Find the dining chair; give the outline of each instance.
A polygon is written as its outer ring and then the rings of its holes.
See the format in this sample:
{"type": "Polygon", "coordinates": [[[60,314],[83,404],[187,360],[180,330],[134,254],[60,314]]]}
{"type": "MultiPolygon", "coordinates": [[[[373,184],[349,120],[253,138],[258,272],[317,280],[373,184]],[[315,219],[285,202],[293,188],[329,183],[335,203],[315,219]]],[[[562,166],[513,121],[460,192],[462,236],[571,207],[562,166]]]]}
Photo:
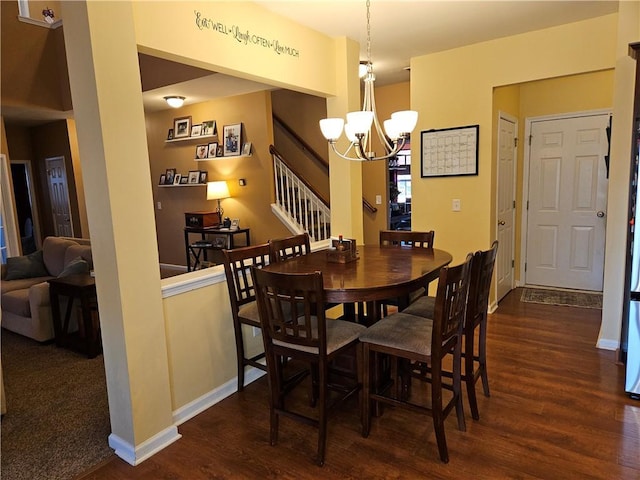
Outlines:
{"type": "Polygon", "coordinates": [[[287,237],[269,240],[270,253],[271,261],[278,262],[310,253],[310,240],[309,233],[303,233],[287,237]]]}
{"type": "Polygon", "coordinates": [[[259,361],[265,357],[264,351],[251,357],[246,357],[244,345],[243,324],[256,328],[261,328],[255,293],[250,271],[251,267],[261,268],[268,264],[270,251],[268,243],[258,245],[238,248],[230,250],[223,249],[225,271],[233,318],[237,359],[238,381],[238,391],[242,391],[244,387],[244,380],[245,366],[249,365],[266,372],[266,366],[259,361]]]}
{"type": "Polygon", "coordinates": [[[276,446],[278,439],[279,419],[281,415],[319,428],[316,464],[323,466],[325,458],[328,414],[331,409],[359,391],[359,378],[351,378],[340,382],[329,379],[331,362],[339,356],[355,352],[359,335],[366,327],[350,322],[326,318],[324,309],[325,297],[321,272],[294,274],[271,272],[255,268],[252,271],[262,327],[266,355],[270,394],[269,398],[270,418],[270,444],[276,446]],[[313,414],[296,407],[294,402],[284,401],[296,388],[284,380],[284,358],[288,358],[290,363],[296,360],[313,366],[318,376],[313,378],[317,383],[317,400],[313,414]],[[338,397],[329,402],[329,392],[338,392],[338,397]]]}
{"type": "MultiPolygon", "coordinates": [[[[411,231],[389,230],[381,230],[379,233],[379,244],[383,246],[387,245],[394,246],[400,246],[404,245],[411,246],[415,248],[433,248],[435,233],[433,230],[427,231],[411,231]]],[[[427,285],[411,292],[407,301],[410,304],[426,294],[427,285]]],[[[382,312],[383,316],[388,315],[388,307],[389,305],[398,307],[399,303],[398,299],[386,299],[382,304],[382,312]]]]}
{"type": "Polygon", "coordinates": [[[470,281],[470,269],[473,256],[469,254],[464,262],[454,267],[443,267],[440,271],[436,296],[435,313],[432,322],[416,316],[400,312],[381,319],[360,335],[363,377],[363,386],[361,402],[362,433],[365,438],[369,435],[371,426],[372,406],[377,410],[380,402],[424,413],[432,417],[441,462],[448,463],[449,458],[445,435],[444,422],[451,410],[455,407],[459,430],[466,431],[461,391],[461,355],[462,333],[470,281]],[[391,374],[390,382],[381,381],[379,354],[387,355],[392,361],[428,364],[429,369],[420,369],[409,378],[409,382],[414,378],[431,384],[431,402],[426,398],[420,398],[425,389],[398,388],[403,381],[400,375],[391,374]],[[443,359],[451,354],[453,373],[450,384],[443,373],[443,359]],[[443,403],[443,389],[451,390],[451,398],[443,403]]]}
{"type": "MultiPolygon", "coordinates": [[[[478,380],[482,378],[483,392],[486,397],[490,396],[486,362],[486,347],[488,304],[492,278],[497,255],[498,243],[496,239],[489,250],[475,252],[472,264],[470,285],[463,334],[464,339],[462,355],[464,360],[464,365],[462,378],[466,385],[468,399],[473,420],[479,420],[479,415],[475,386],[478,380]],[[478,329],[478,354],[475,353],[475,335],[478,329]]],[[[435,297],[423,296],[401,312],[428,318],[433,318],[435,307],[435,297]]]]}

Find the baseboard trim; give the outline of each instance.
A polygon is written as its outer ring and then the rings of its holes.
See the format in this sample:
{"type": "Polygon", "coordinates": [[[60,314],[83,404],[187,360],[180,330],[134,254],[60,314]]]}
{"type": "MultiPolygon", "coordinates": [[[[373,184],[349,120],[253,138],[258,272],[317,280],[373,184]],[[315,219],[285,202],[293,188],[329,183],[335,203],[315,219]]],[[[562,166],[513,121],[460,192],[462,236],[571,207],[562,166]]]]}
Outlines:
{"type": "Polygon", "coordinates": [[[177,426],[173,425],[160,432],[137,446],[132,445],[113,433],[109,435],[108,440],[109,446],[114,449],[116,455],[131,465],[136,466],[153,455],[183,437],[178,433],[177,426]]]}
{"type": "MultiPolygon", "coordinates": [[[[237,392],[237,376],[229,381],[189,403],[181,407],[173,412],[173,420],[175,425],[178,426],[192,418],[231,395],[237,392]]],[[[263,371],[252,367],[245,372],[245,386],[251,383],[267,373],[263,371]]]]}

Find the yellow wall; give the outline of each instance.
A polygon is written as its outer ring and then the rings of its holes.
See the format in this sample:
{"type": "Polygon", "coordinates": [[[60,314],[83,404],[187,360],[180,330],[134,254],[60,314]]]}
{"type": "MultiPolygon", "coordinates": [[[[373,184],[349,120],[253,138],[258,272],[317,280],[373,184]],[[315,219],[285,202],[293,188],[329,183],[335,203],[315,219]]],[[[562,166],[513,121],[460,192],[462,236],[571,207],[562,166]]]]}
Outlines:
{"type": "MultiPolygon", "coordinates": [[[[420,113],[416,131],[479,124],[479,172],[478,176],[435,178],[420,178],[419,168],[412,171],[412,224],[414,229],[434,228],[438,233],[438,245],[445,247],[454,255],[454,262],[461,261],[467,252],[488,247],[495,236],[492,218],[496,199],[491,197],[495,182],[495,162],[492,152],[493,127],[495,123],[492,113],[494,87],[541,79],[612,68],[615,62],[616,14],[483,43],[411,59],[411,106],[420,113]],[[455,197],[461,200],[462,208],[461,212],[451,212],[451,202],[455,197]]],[[[418,164],[420,156],[419,142],[412,142],[412,160],[418,164]]]]}
{"type": "Polygon", "coordinates": [[[273,201],[273,163],[269,148],[273,141],[270,92],[264,91],[245,95],[223,98],[186,106],[179,109],[164,110],[146,115],[147,134],[160,263],[186,265],[184,241],[185,212],[202,211],[215,211],[218,202],[206,200],[206,186],[158,187],[159,177],[170,168],[176,168],[178,173],[186,176],[190,170],[200,170],[208,172],[208,181],[226,180],[231,197],[220,202],[226,216],[240,219],[240,226],[251,228],[251,243],[256,244],[291,234],[272,213],[270,205],[273,201]],[[193,125],[209,120],[216,120],[219,140],[223,137],[223,125],[242,123],[243,140],[252,142],[253,153],[250,157],[230,158],[219,158],[207,161],[195,161],[196,145],[217,141],[216,137],[170,143],[165,142],[169,128],[173,128],[173,119],[191,115],[193,125]],[[246,179],[246,187],[241,187],[238,182],[240,178],[246,179]],[[158,210],[158,201],[162,208],[158,210]]]}

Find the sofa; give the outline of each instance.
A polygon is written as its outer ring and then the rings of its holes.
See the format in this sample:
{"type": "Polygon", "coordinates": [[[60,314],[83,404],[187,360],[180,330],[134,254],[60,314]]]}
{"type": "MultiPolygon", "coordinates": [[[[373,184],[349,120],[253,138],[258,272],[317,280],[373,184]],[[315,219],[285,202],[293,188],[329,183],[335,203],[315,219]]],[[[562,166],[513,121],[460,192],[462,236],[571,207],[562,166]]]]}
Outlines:
{"type": "Polygon", "coordinates": [[[31,338],[40,342],[45,342],[55,338],[49,296],[49,279],[77,273],[88,273],[93,267],[90,240],[64,237],[46,237],[43,242],[42,249],[28,255],[7,258],[7,263],[2,265],[0,288],[0,303],[2,311],[2,328],[31,338]]]}

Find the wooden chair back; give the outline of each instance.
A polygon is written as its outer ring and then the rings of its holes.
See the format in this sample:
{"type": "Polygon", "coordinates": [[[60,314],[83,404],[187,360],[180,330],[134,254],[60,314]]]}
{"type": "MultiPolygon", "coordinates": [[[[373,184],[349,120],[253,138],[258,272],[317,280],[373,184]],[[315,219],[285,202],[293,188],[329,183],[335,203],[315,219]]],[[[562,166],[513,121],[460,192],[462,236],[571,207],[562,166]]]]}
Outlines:
{"type": "Polygon", "coordinates": [[[240,306],[256,300],[255,291],[251,277],[250,269],[253,267],[261,268],[269,263],[270,250],[268,243],[258,245],[245,247],[228,250],[223,250],[225,271],[232,309],[233,312],[237,312],[240,306]]]}
{"type": "Polygon", "coordinates": [[[471,280],[469,294],[467,305],[466,326],[465,330],[466,334],[473,335],[473,330],[487,314],[489,297],[496,256],[497,256],[498,242],[496,239],[493,243],[490,249],[485,251],[479,251],[475,253],[471,271],[471,280]]]}
{"type": "Polygon", "coordinates": [[[292,258],[310,253],[310,238],[307,232],[285,238],[273,239],[269,241],[271,262],[280,262],[292,258]]]}
{"type": "Polygon", "coordinates": [[[429,231],[411,231],[389,230],[381,230],[379,234],[379,241],[380,245],[407,245],[422,248],[433,248],[435,233],[433,230],[429,231]]]}

